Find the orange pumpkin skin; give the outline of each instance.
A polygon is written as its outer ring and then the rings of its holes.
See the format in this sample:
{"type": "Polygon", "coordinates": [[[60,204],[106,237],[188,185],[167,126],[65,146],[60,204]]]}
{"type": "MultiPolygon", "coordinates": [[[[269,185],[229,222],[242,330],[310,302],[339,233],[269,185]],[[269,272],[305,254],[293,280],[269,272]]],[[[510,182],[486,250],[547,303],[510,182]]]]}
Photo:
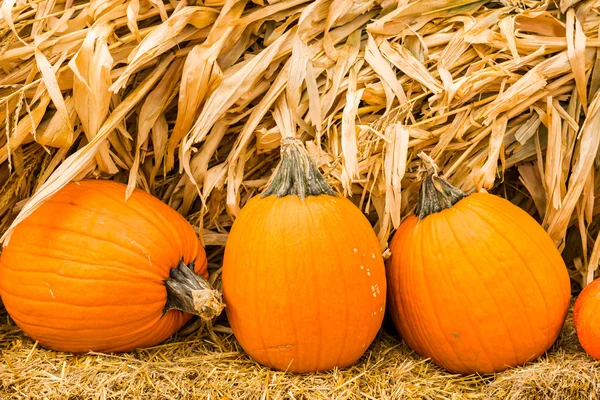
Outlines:
{"type": "Polygon", "coordinates": [[[462,374],[499,372],[509,367],[521,365],[542,355],[555,341],[563,325],[568,311],[570,295],[570,283],[566,267],[552,241],[540,225],[528,214],[508,201],[490,194],[476,193],[463,198],[451,207],[419,219],[413,214],[402,223],[390,244],[392,255],[387,264],[389,309],[396,327],[409,346],[422,356],[430,357],[433,362],[449,371],[462,374]]]}
{"type": "Polygon", "coordinates": [[[245,351],[258,362],[275,369],[301,373],[326,370],[351,365],[361,357],[376,335],[381,325],[384,313],[386,293],[385,270],[379,243],[368,221],[356,206],[346,199],[323,194],[302,199],[297,196],[254,198],[247,203],[235,220],[226,245],[222,279],[226,313],[235,336],[245,351]]]}
{"type": "Polygon", "coordinates": [[[163,315],[167,294],[164,281],[182,258],[187,264],[195,260],[195,271],[207,277],[207,262],[205,253],[193,229],[182,216],[159,200],[138,189],[125,202],[125,185],[109,181],[88,180],[66,185],[16,228],[7,246],[3,249],[0,267],[0,292],[7,311],[20,328],[47,349],[77,353],[90,351],[117,352],[156,345],[168,338],[190,319],[192,315],[176,310],[169,310],[163,315]]]}
{"type": "Polygon", "coordinates": [[[584,350],[592,357],[596,359],[600,359],[600,279],[596,279],[586,286],[579,295],[574,306],[573,316],[574,324],[578,337],[580,343],[584,350]]]}

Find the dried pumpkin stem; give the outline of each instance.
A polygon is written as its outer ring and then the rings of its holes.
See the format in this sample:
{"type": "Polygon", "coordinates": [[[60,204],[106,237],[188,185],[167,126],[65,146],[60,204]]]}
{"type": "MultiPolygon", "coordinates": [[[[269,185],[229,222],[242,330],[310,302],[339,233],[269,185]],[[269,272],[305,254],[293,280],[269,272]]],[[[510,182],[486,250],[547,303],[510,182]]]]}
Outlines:
{"type": "Polygon", "coordinates": [[[423,181],[421,187],[415,212],[419,219],[423,219],[429,215],[451,207],[462,199],[469,195],[453,186],[445,180],[439,177],[437,167],[431,158],[423,153],[419,153],[419,157],[423,160],[423,164],[427,171],[427,175],[423,181]]]}
{"type": "Polygon", "coordinates": [[[167,291],[167,301],[163,313],[173,309],[200,316],[203,320],[210,320],[219,315],[224,308],[221,293],[213,288],[207,280],[202,276],[194,273],[194,262],[187,265],[182,259],[176,268],[171,269],[169,278],[164,281],[167,291]]]}
{"type": "Polygon", "coordinates": [[[268,186],[261,196],[266,197],[270,195],[274,195],[281,197],[292,195],[298,196],[303,199],[309,196],[316,196],[324,194],[335,196],[334,192],[328,184],[304,148],[300,140],[290,137],[282,139],[281,152],[281,160],[277,170],[268,186]]]}

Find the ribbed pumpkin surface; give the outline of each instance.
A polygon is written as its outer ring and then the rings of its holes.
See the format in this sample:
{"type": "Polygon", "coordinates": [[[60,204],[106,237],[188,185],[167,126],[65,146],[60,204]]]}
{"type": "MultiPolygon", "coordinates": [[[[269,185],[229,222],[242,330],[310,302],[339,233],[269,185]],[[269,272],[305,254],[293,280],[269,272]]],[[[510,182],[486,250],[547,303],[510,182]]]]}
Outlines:
{"type": "Polygon", "coordinates": [[[89,180],[67,185],[17,227],[2,253],[0,268],[0,294],[9,314],[28,335],[50,349],[75,352],[100,351],[108,352],[123,351],[158,344],[176,332],[191,316],[172,309],[163,315],[167,292],[163,282],[182,257],[186,263],[196,260],[195,268],[198,273],[207,276],[205,252],[191,226],[177,213],[165,204],[139,189],[125,203],[125,186],[114,182],[89,180]]]}
{"type": "Polygon", "coordinates": [[[489,194],[477,193],[462,199],[452,207],[418,220],[415,215],[406,219],[396,233],[390,245],[392,256],[388,261],[389,306],[395,324],[410,347],[449,371],[457,373],[487,373],[496,372],[534,360],[545,352],[555,341],[563,325],[569,304],[570,286],[568,274],[561,256],[541,226],[524,211],[505,200],[489,194]]]}
{"type": "Polygon", "coordinates": [[[254,198],[242,209],[233,226],[226,247],[222,277],[227,316],[236,337],[248,354],[262,364],[281,370],[303,372],[323,370],[350,365],[360,358],[372,341],[380,327],[385,310],[386,288],[385,272],[380,247],[370,224],[357,208],[349,200],[326,195],[318,195],[301,199],[297,196],[254,198]]]}

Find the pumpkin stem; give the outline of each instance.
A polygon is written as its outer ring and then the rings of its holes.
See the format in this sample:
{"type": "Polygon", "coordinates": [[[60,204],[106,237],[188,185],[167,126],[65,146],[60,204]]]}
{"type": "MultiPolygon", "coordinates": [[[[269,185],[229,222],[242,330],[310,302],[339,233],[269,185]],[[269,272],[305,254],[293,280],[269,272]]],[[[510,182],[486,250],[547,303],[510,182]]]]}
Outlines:
{"type": "Polygon", "coordinates": [[[427,175],[423,181],[420,190],[417,204],[415,212],[419,219],[423,219],[429,215],[451,207],[462,199],[468,196],[467,194],[452,185],[438,175],[437,167],[433,159],[421,152],[418,156],[423,160],[423,164],[427,171],[427,175]]]}
{"type": "Polygon", "coordinates": [[[194,272],[194,263],[186,264],[182,259],[176,268],[172,268],[170,272],[170,277],[164,281],[167,291],[167,301],[163,310],[163,314],[170,310],[174,309],[199,316],[205,320],[209,320],[219,315],[224,308],[221,293],[211,287],[210,283],[202,276],[194,272]]]}
{"type": "Polygon", "coordinates": [[[282,140],[281,151],[281,160],[277,170],[268,186],[260,197],[266,197],[270,195],[276,195],[280,197],[293,195],[298,196],[303,199],[309,196],[316,196],[324,194],[334,196],[336,195],[326,181],[304,148],[300,140],[288,137],[282,140]]]}

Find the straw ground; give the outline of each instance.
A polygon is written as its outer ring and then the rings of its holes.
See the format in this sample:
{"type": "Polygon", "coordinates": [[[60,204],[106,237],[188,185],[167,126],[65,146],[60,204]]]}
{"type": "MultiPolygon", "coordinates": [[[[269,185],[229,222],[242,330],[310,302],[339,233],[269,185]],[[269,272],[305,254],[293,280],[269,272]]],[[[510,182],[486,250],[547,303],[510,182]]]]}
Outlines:
{"type": "Polygon", "coordinates": [[[21,333],[2,310],[0,329],[0,399],[139,399],[160,398],[183,399],[201,398],[264,399],[557,399],[571,400],[600,398],[600,362],[591,359],[580,349],[570,318],[557,342],[539,361],[492,376],[462,376],[449,374],[416,355],[396,336],[388,323],[361,360],[354,367],[314,374],[300,375],[272,371],[257,364],[244,354],[232,335],[224,332],[212,334],[202,330],[176,336],[161,346],[119,355],[93,354],[76,356],[42,349],[21,333]]]}

